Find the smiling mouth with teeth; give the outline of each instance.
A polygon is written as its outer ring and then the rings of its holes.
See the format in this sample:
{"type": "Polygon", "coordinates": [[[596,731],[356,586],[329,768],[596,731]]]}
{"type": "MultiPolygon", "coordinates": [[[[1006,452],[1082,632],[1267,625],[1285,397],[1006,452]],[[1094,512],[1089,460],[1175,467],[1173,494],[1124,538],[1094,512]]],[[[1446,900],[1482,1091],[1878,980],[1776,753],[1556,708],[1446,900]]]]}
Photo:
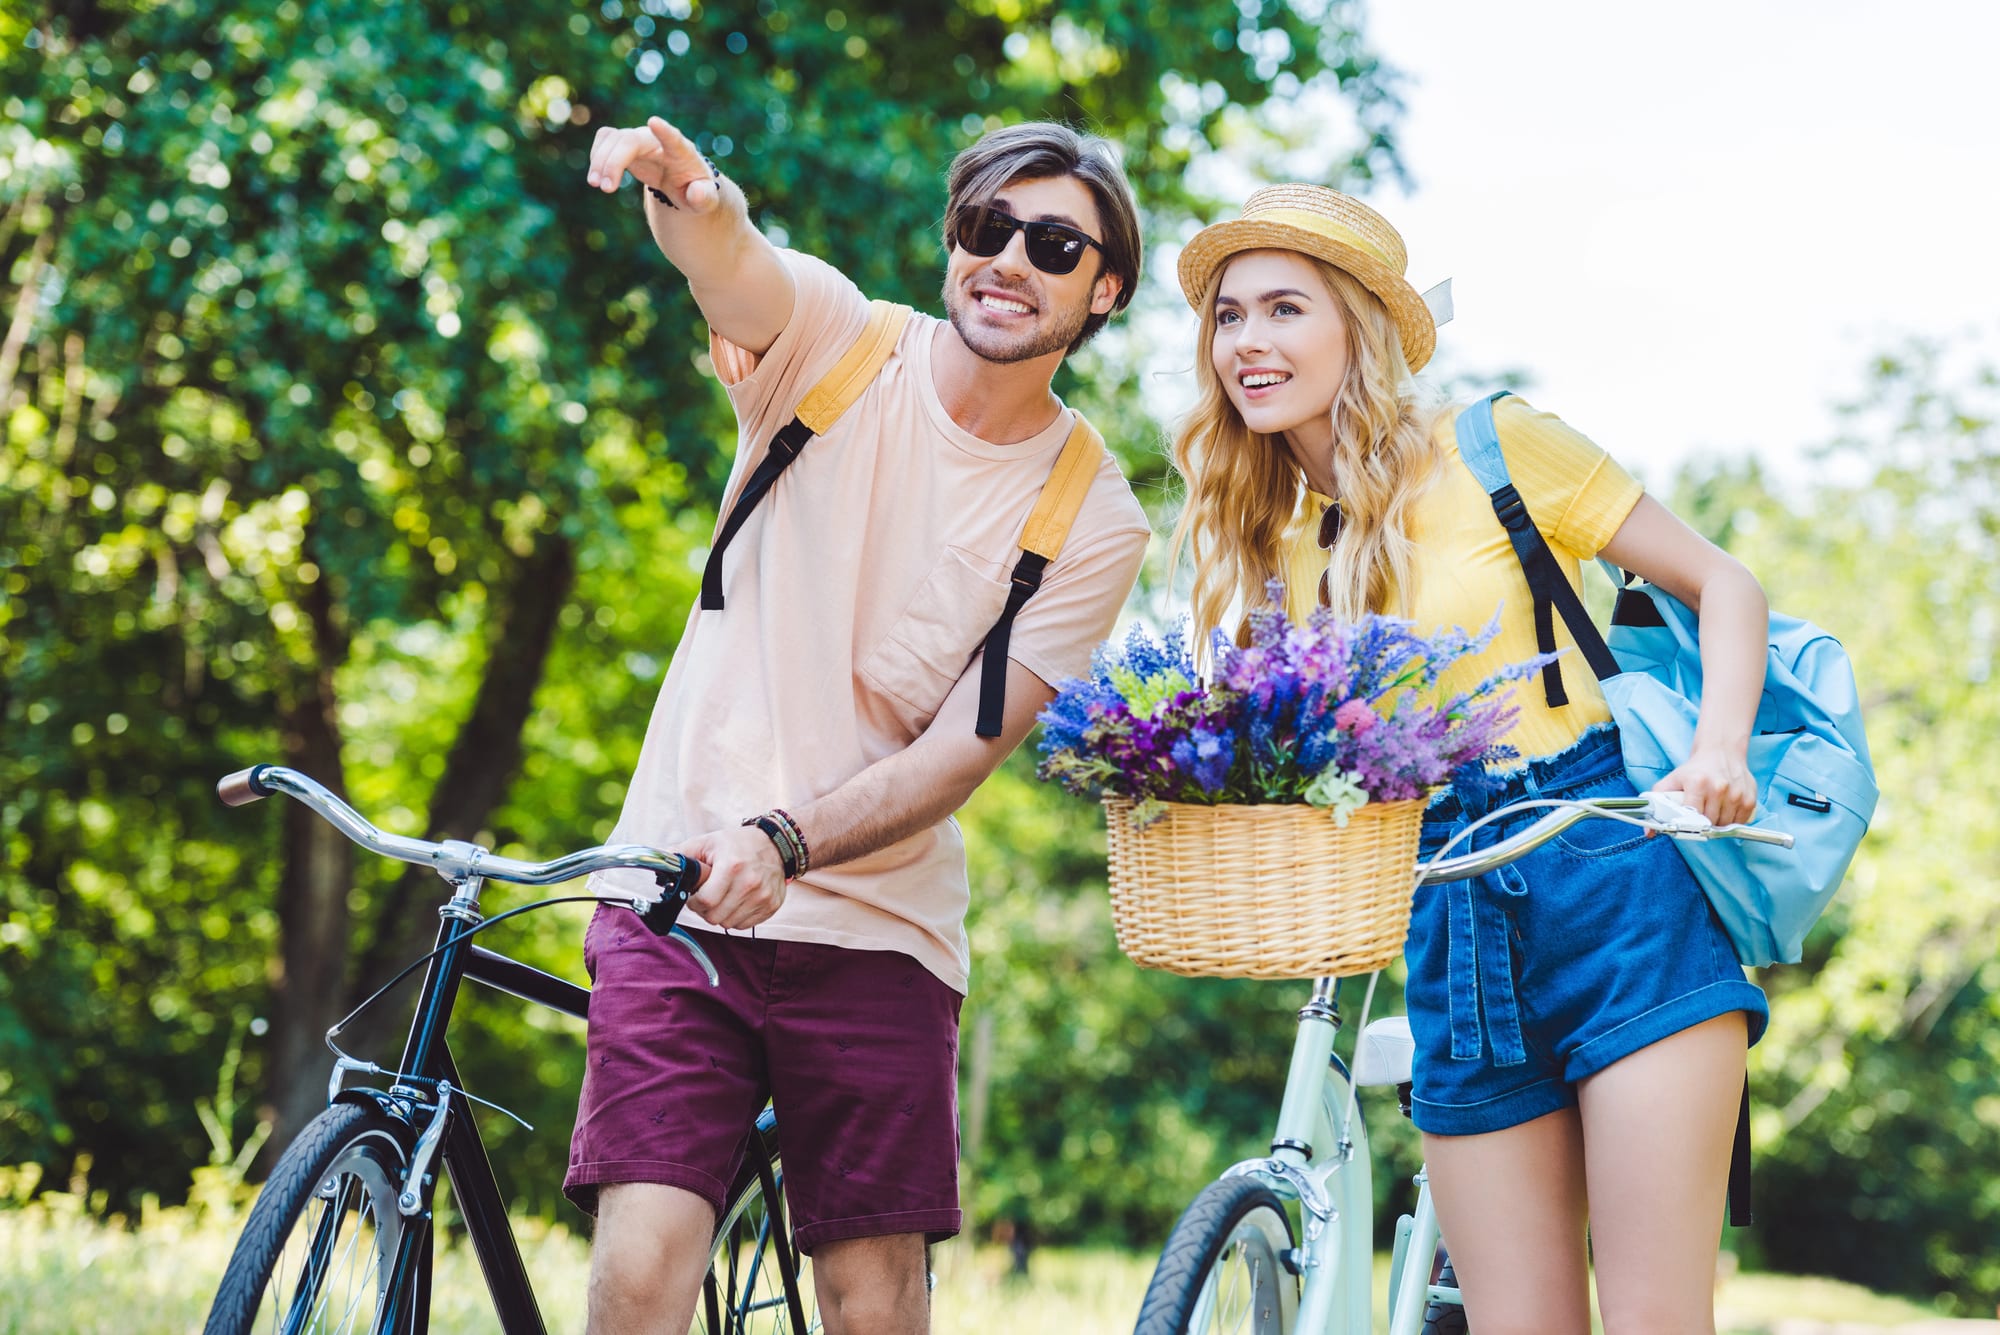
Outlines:
{"type": "Polygon", "coordinates": [[[1264,387],[1283,383],[1291,378],[1288,374],[1277,372],[1261,372],[1239,378],[1241,385],[1246,388],[1253,388],[1264,387]]]}
{"type": "Polygon", "coordinates": [[[977,299],[982,307],[1010,314],[1032,314],[1033,307],[1025,303],[988,293],[980,295],[977,299]]]}

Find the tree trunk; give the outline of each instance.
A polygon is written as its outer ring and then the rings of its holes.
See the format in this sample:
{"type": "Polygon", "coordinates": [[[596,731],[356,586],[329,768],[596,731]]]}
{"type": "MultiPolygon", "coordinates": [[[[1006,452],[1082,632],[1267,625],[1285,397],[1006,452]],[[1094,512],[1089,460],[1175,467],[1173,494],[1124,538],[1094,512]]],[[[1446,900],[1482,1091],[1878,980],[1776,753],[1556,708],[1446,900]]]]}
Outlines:
{"type": "MultiPolygon", "coordinates": [[[[520,568],[492,639],[488,661],[471,714],[460,730],[432,798],[425,838],[474,840],[505,795],[520,765],[522,732],[542,677],[560,613],[574,580],[573,549],[566,539],[547,534],[520,568]]],[[[433,947],[443,884],[427,869],[410,865],[375,910],[373,932],[354,979],[354,999],[358,1001],[404,965],[433,947]]],[[[357,1025],[356,1036],[379,1047],[388,1020],[403,1014],[399,1008],[383,1006],[357,1025]]],[[[542,850],[548,857],[565,850],[542,850]]]]}
{"type": "MultiPolygon", "coordinates": [[[[353,847],[346,837],[302,804],[287,800],[284,809],[283,871],[279,889],[280,953],[274,991],[268,1086],[274,1125],[265,1153],[275,1155],[324,1106],[326,1076],[331,1059],[324,1046],[324,1033],[339,1016],[350,936],[348,897],[353,875],[353,847]]],[[[288,706],[282,725],[286,763],[345,799],[344,775],[332,675],[341,653],[322,584],[304,602],[322,633],[320,662],[307,681],[303,695],[288,706]]]]}

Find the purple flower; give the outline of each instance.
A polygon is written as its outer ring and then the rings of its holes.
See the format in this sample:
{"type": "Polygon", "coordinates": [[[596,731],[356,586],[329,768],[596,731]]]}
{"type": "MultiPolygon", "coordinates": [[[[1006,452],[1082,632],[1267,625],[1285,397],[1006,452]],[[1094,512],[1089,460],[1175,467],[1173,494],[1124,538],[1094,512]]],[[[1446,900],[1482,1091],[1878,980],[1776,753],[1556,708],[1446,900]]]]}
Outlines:
{"type": "Polygon", "coordinates": [[[1500,666],[1470,690],[1440,698],[1436,684],[1452,665],[1485,651],[1498,631],[1497,617],[1475,636],[1456,629],[1420,637],[1407,621],[1375,615],[1347,624],[1321,608],[1302,624],[1288,620],[1275,593],[1271,604],[1252,609],[1244,646],[1218,631],[1211,640],[1212,676],[1197,677],[1185,623],[1163,639],[1138,626],[1094,654],[1090,678],[1067,680],[1041,715],[1040,774],[1082,796],[1120,795],[1138,802],[1295,802],[1331,766],[1352,775],[1372,801],[1416,797],[1448,781],[1456,769],[1512,756],[1500,741],[1518,716],[1507,686],[1541,668],[1543,658],[1500,666]]]}

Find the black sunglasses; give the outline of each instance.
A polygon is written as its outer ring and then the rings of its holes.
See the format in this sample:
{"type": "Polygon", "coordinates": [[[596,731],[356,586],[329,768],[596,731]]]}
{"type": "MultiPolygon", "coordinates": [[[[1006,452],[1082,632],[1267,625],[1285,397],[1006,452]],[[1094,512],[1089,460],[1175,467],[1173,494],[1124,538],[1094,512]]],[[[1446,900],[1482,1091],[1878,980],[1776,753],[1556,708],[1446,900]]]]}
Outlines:
{"type": "Polygon", "coordinates": [[[1004,252],[1016,230],[1025,232],[1027,258],[1036,269],[1052,275],[1065,275],[1075,271],[1087,247],[1095,247],[1102,253],[1101,244],[1077,228],[1050,221],[1024,221],[990,208],[964,208],[958,214],[952,231],[956,244],[974,256],[988,258],[1004,252]]]}
{"type": "MultiPolygon", "coordinates": [[[[1343,524],[1343,513],[1339,502],[1335,501],[1324,508],[1319,522],[1317,534],[1317,545],[1320,549],[1330,551],[1338,540],[1343,524]]],[[[1318,599],[1321,606],[1330,606],[1330,570],[1321,574],[1318,587],[1318,599]]]]}

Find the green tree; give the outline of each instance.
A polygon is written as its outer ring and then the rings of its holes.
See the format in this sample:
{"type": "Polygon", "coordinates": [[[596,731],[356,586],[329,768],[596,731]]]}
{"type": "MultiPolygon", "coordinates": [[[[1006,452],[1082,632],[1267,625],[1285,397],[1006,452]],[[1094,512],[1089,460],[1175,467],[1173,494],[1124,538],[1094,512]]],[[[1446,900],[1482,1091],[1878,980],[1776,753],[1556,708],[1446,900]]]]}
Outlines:
{"type": "Polygon", "coordinates": [[[1754,466],[1718,467],[1682,480],[1681,508],[1752,565],[1777,606],[1839,634],[1854,660],[1883,800],[1842,892],[1808,942],[1805,964],[1761,971],[1774,1008],[1770,1030],[1752,1057],[1759,1202],[1749,1248],[1773,1266],[1938,1297],[1962,1310],[1989,1313],[2000,1279],[2000,1017],[2000,832],[1988,814],[2000,709],[1992,687],[2000,612],[2000,376],[1938,346],[1916,345],[1877,360],[1839,438],[1818,459],[1813,483],[1781,489],[1754,466]]]}
{"type": "MultiPolygon", "coordinates": [[[[292,763],[412,834],[489,839],[542,855],[604,830],[689,598],[732,431],[724,402],[702,374],[697,318],[683,285],[653,253],[636,206],[607,203],[578,184],[594,128],[667,114],[744,184],[770,233],[827,256],[876,295],[925,302],[939,273],[940,170],[951,152],[990,125],[1037,115],[1083,120],[1122,142],[1141,193],[1170,217],[1190,203],[1185,169],[1221,139],[1248,134],[1242,108],[1328,84],[1356,114],[1328,158],[1353,178],[1393,168],[1393,101],[1347,0],[1172,6],[968,0],[945,6],[601,0],[591,5],[157,0],[0,0],[0,419],[0,667],[0,835],[5,841],[0,938],[0,1158],[62,1163],[88,1151],[116,1197],[173,1189],[209,1146],[191,1111],[240,1019],[268,1013],[270,1036],[247,1055],[243,1079],[274,1092],[280,1125],[294,1127],[318,1102],[326,1023],[433,931],[426,877],[357,865],[343,840],[296,811],[223,814],[206,791],[217,774],[253,759],[292,763]]],[[[498,1013],[482,1075],[539,1033],[498,1013]]],[[[1137,398],[1115,370],[1106,417],[1132,430],[1137,398]]],[[[560,1107],[562,1083],[538,1065],[536,1105],[560,1107]]]]}

